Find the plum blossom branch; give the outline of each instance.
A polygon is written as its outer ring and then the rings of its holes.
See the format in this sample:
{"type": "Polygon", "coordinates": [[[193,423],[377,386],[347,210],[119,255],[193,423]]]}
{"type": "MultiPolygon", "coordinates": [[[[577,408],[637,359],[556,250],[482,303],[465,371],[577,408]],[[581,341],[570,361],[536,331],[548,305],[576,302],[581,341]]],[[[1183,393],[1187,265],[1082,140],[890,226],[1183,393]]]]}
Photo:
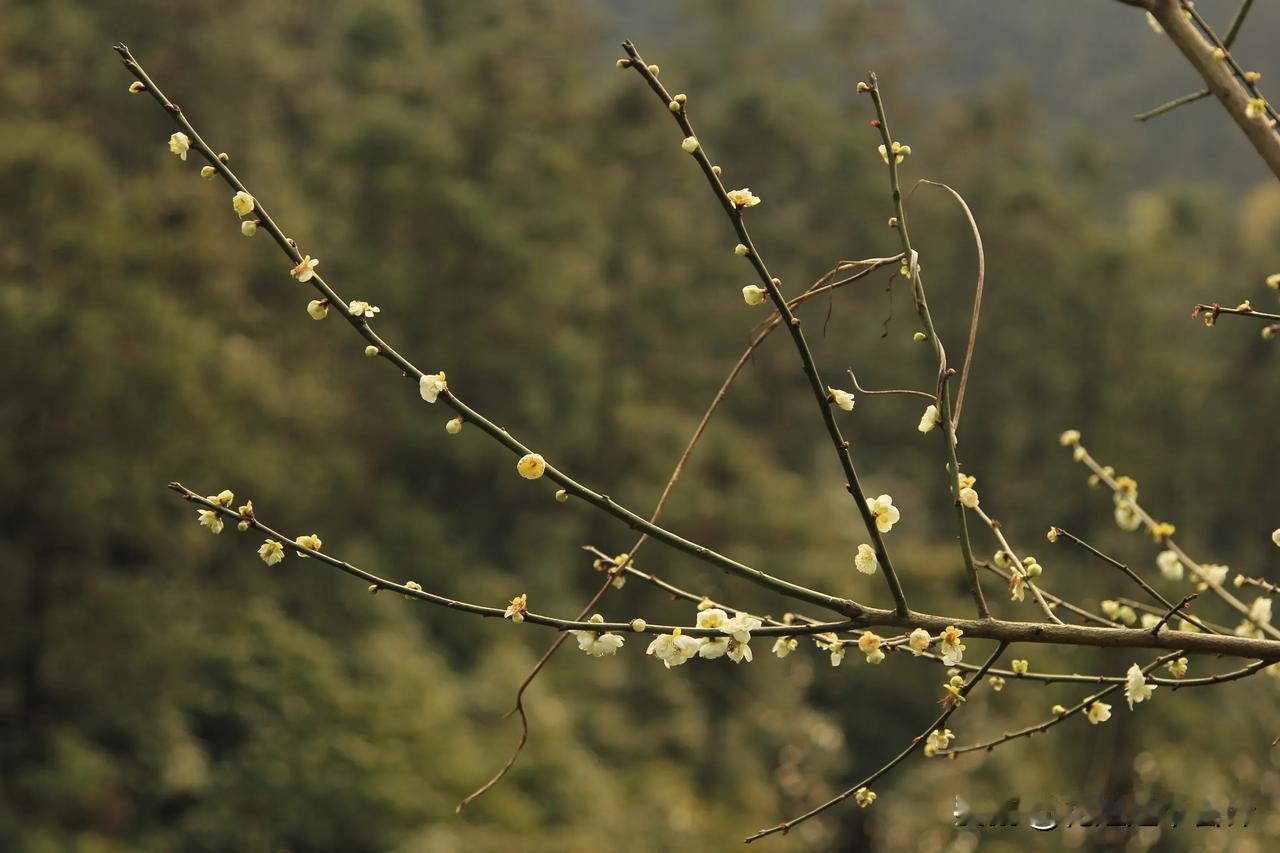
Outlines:
{"type": "MultiPolygon", "coordinates": [[[[1128,566],[1111,557],[1065,529],[1056,526],[1050,529],[1054,535],[1050,542],[1060,536],[1065,537],[1092,555],[1122,572],[1150,596],[1172,613],[1176,609],[1186,610],[1187,599],[1180,605],[1175,605],[1128,566]]],[[[1211,633],[1217,633],[1189,614],[1183,611],[1181,618],[1211,633]]]]}
{"type": "MultiPolygon", "coordinates": [[[[1073,448],[1073,458],[1088,468],[1096,479],[1112,490],[1115,501],[1117,522],[1131,530],[1144,525],[1156,541],[1164,544],[1204,587],[1210,589],[1229,606],[1248,619],[1252,610],[1228,591],[1222,584],[1227,569],[1221,566],[1221,572],[1212,572],[1192,559],[1172,538],[1176,528],[1168,523],[1156,521],[1137,501],[1137,483],[1125,476],[1123,484],[1114,475],[1114,471],[1099,464],[1081,443],[1079,433],[1069,429],[1062,437],[1062,444],[1073,448]]],[[[1280,631],[1268,623],[1261,623],[1258,628],[1273,638],[1280,639],[1280,631]]]]}
{"type": "Polygon", "coordinates": [[[845,476],[847,489],[854,498],[859,513],[873,542],[877,557],[898,613],[904,615],[909,612],[904,592],[892,564],[879,526],[860,483],[849,448],[849,442],[843,438],[831,407],[832,392],[822,381],[798,317],[794,315],[781,291],[781,281],[772,276],[752,241],[743,216],[743,210],[760,202],[747,190],[728,191],[720,179],[720,168],[712,163],[694,132],[688,117],[687,99],[671,95],[658,79],[655,66],[647,65],[633,44],[628,40],[622,44],[630,59],[619,60],[620,66],[634,68],[669,109],[683,135],[682,148],[694,157],[740,240],[734,253],[748,259],[792,338],[845,476]]]}
{"type": "MultiPolygon", "coordinates": [[[[322,552],[317,548],[287,537],[260,521],[253,511],[242,512],[198,494],[179,483],[169,483],[169,488],[178,493],[186,500],[212,512],[246,523],[249,528],[263,531],[277,546],[273,551],[296,551],[366,581],[378,590],[390,590],[433,604],[483,617],[505,619],[511,618],[510,608],[493,607],[467,602],[428,592],[414,581],[398,584],[322,552]]],[[[519,621],[552,628],[560,631],[625,632],[657,634],[670,634],[674,632],[697,638],[716,638],[723,635],[720,630],[689,626],[652,625],[639,618],[623,622],[605,622],[570,620],[553,617],[522,610],[519,621]]],[[[755,629],[753,633],[760,636],[779,636],[797,634],[814,634],[845,630],[859,625],[854,619],[842,621],[793,626],[772,626],[755,629]]]]}
{"type": "Polygon", "coordinates": [[[466,404],[450,390],[443,372],[427,375],[375,333],[364,314],[356,314],[315,269],[318,260],[300,253],[294,241],[287,237],[256,198],[252,196],[228,166],[228,158],[215,154],[187,119],[181,109],[167,98],[124,45],[114,46],[125,67],[165,110],[182,129],[178,135],[187,141],[177,140],[184,160],[188,148],[195,148],[237,193],[242,192],[254,199],[255,228],[265,228],[288,257],[296,264],[292,273],[299,282],[311,284],[331,306],[337,306],[341,314],[367,342],[366,354],[385,359],[399,368],[404,376],[418,382],[422,396],[429,402],[442,401],[456,412],[464,422],[473,424],[513,453],[521,457],[522,474],[532,480],[545,475],[572,496],[580,498],[593,506],[664,543],[728,572],[782,594],[850,616],[859,612],[856,603],[771,576],[657,526],[605,495],[588,488],[552,466],[509,433],[466,404]]]}
{"type": "MultiPolygon", "coordinates": [[[[1136,121],[1143,122],[1171,111],[1176,108],[1210,96],[1211,92],[1207,87],[1191,93],[1181,96],[1154,108],[1134,116],[1136,121]]],[[[1227,32],[1222,41],[1223,48],[1227,49],[1232,45],[1242,26],[1253,4],[1253,0],[1243,0],[1234,17],[1227,32]]],[[[1158,32],[1163,33],[1162,27],[1158,32]]]]}
{"type": "Polygon", "coordinates": [[[948,366],[945,350],[937,334],[928,305],[921,276],[918,253],[912,248],[898,173],[898,162],[910,153],[910,148],[893,140],[888,126],[887,117],[875,74],[869,72],[870,83],[859,83],[858,90],[871,95],[877,117],[872,123],[879,131],[882,141],[881,154],[886,163],[896,218],[896,225],[917,311],[938,362],[937,407],[949,463],[950,487],[955,506],[960,546],[971,594],[979,618],[988,618],[990,614],[976,571],[964,507],[960,501],[960,469],[955,449],[956,435],[948,380],[953,372],[948,366]]]}
{"type": "Polygon", "coordinates": [[[945,724],[967,696],[986,674],[1008,647],[1008,642],[1000,642],[986,662],[976,670],[973,676],[948,697],[954,700],[946,703],[943,711],[936,720],[899,753],[885,764],[862,780],[824,803],[797,817],[760,831],[744,839],[746,844],[777,833],[785,834],[798,825],[820,814],[851,796],[858,796],[859,804],[868,805],[876,799],[869,787],[927,743],[926,739],[934,732],[945,729],[945,724]]]}
{"type": "MultiPolygon", "coordinates": [[[[1090,722],[1103,722],[1109,717],[1110,706],[1101,704],[1101,699],[1125,687],[1129,681],[1128,677],[1120,680],[1101,690],[1087,696],[1076,705],[1063,709],[1052,717],[1039,723],[1011,732],[1006,732],[1001,736],[992,740],[938,751],[938,757],[950,757],[981,750],[991,751],[996,747],[1021,737],[1030,737],[1038,733],[1044,733],[1066,720],[1083,712],[1090,715],[1090,722]]],[[[1178,650],[1169,654],[1161,656],[1140,670],[1144,676],[1162,664],[1178,659],[1182,655],[1178,650]]]]}

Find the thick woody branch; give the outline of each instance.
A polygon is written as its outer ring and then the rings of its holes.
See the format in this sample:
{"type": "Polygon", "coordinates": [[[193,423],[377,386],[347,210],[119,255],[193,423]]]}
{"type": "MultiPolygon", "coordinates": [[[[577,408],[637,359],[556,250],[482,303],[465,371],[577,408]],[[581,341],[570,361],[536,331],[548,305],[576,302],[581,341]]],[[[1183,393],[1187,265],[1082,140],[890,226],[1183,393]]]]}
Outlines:
{"type": "Polygon", "coordinates": [[[1183,4],[1175,0],[1150,0],[1150,11],[1170,39],[1205,83],[1208,90],[1218,100],[1276,177],[1280,179],[1280,136],[1266,116],[1255,118],[1247,113],[1249,102],[1258,96],[1237,75],[1233,59],[1229,62],[1214,58],[1214,45],[1184,12],[1183,4]]]}

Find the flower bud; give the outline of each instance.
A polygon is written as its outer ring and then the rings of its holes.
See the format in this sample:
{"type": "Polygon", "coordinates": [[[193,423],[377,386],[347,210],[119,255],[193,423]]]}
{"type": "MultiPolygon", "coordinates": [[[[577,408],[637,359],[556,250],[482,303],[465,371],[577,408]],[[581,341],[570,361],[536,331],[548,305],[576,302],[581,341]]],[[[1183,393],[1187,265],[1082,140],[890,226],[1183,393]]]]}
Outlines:
{"type": "Polygon", "coordinates": [[[256,220],[244,220],[241,224],[241,234],[246,237],[251,237],[255,235],[258,227],[256,220]]]}
{"type": "Polygon", "coordinates": [[[641,618],[635,618],[629,622],[631,628],[634,632],[641,633],[645,631],[647,624],[645,620],[641,618]]]}
{"type": "Polygon", "coordinates": [[[207,180],[212,180],[217,173],[215,168],[209,165],[204,165],[200,171],[200,176],[207,180]]]}
{"type": "Polygon", "coordinates": [[[734,253],[740,257],[746,256],[749,252],[749,248],[745,245],[740,243],[735,246],[734,253]]]}
{"type": "Polygon", "coordinates": [[[374,357],[378,355],[380,351],[379,348],[373,345],[369,345],[365,347],[364,353],[366,357],[374,357]]]}
{"type": "Polygon", "coordinates": [[[923,342],[928,340],[928,336],[923,331],[917,331],[913,336],[913,341],[918,342],[923,342]]]}
{"type": "Polygon", "coordinates": [[[650,64],[647,68],[650,74],[655,77],[659,76],[660,72],[660,67],[655,64],[650,64]]]}
{"type": "Polygon", "coordinates": [[[456,417],[447,421],[445,426],[446,432],[451,435],[455,435],[460,433],[462,428],[463,423],[461,417],[456,417]]]}
{"type": "Polygon", "coordinates": [[[128,91],[132,94],[136,94],[145,90],[145,85],[140,81],[135,81],[128,86],[128,91]]]}
{"type": "Polygon", "coordinates": [[[625,58],[621,58],[616,61],[616,67],[620,69],[624,69],[630,67],[631,63],[631,60],[625,58]]]}
{"type": "Polygon", "coordinates": [[[870,90],[870,86],[866,82],[860,81],[856,84],[856,91],[859,93],[868,93],[870,90]]]}
{"type": "Polygon", "coordinates": [[[750,306],[761,305],[765,300],[768,293],[765,289],[755,285],[747,285],[742,289],[742,293],[745,303],[750,306]]]}
{"type": "Polygon", "coordinates": [[[329,311],[329,302],[326,298],[322,300],[313,300],[308,303],[307,308],[307,313],[315,320],[324,320],[329,311]]]}
{"type": "Polygon", "coordinates": [[[539,454],[532,453],[524,455],[518,462],[517,470],[521,477],[532,480],[542,477],[545,472],[546,466],[545,459],[539,454]]]}
{"type": "Polygon", "coordinates": [[[555,501],[562,503],[566,502],[569,498],[568,492],[564,489],[558,489],[555,494],[555,501]]]}
{"type": "Polygon", "coordinates": [[[699,142],[695,136],[688,136],[683,139],[681,145],[682,149],[687,153],[691,154],[697,151],[699,147],[699,142]]]}
{"type": "Polygon", "coordinates": [[[719,165],[713,165],[712,170],[713,174],[718,177],[721,175],[722,170],[719,165]]]}
{"type": "Polygon", "coordinates": [[[674,113],[679,113],[682,107],[680,103],[675,100],[671,100],[668,105],[669,109],[674,113]]]}

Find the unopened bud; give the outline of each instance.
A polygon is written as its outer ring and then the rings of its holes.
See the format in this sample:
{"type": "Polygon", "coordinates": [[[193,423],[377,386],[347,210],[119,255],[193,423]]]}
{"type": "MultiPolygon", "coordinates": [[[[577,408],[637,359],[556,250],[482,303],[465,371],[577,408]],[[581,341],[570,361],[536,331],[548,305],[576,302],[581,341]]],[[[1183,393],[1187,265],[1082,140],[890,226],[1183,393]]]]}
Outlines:
{"type": "Polygon", "coordinates": [[[870,86],[866,82],[860,81],[856,84],[856,91],[859,93],[868,93],[870,90],[870,86]]]}
{"type": "Polygon", "coordinates": [[[712,170],[713,174],[718,177],[721,175],[722,170],[719,165],[713,165],[712,170]]]}
{"type": "Polygon", "coordinates": [[[246,237],[251,237],[255,235],[258,227],[257,220],[246,220],[241,222],[241,234],[246,237]]]}
{"type": "Polygon", "coordinates": [[[369,345],[365,347],[364,353],[366,357],[374,357],[378,355],[380,351],[379,348],[373,345],[369,345]]]}
{"type": "Polygon", "coordinates": [[[647,68],[650,74],[655,77],[659,76],[660,72],[660,67],[655,64],[650,64],[647,68]]]}
{"type": "Polygon", "coordinates": [[[209,165],[204,165],[200,171],[200,176],[207,180],[211,180],[216,174],[216,169],[209,165]]]}
{"type": "Polygon", "coordinates": [[[923,342],[928,340],[928,336],[923,331],[917,331],[913,336],[913,341],[918,342],[923,342]]]}
{"type": "Polygon", "coordinates": [[[746,256],[749,252],[749,248],[745,245],[740,243],[735,246],[734,253],[740,257],[746,256]]]}
{"type": "Polygon", "coordinates": [[[566,502],[569,498],[568,492],[564,489],[558,489],[555,494],[555,501],[562,503],[566,502]]]}
{"type": "Polygon", "coordinates": [[[132,94],[136,94],[145,90],[145,85],[140,81],[135,81],[128,86],[128,91],[132,94]]]}
{"type": "Polygon", "coordinates": [[[695,136],[687,136],[682,141],[681,146],[684,151],[691,154],[697,151],[699,147],[699,142],[695,136]]]}
{"type": "Polygon", "coordinates": [[[669,109],[674,113],[680,112],[681,108],[681,104],[675,100],[671,100],[668,105],[669,109]]]}
{"type": "Polygon", "coordinates": [[[217,156],[219,161],[225,164],[229,162],[230,158],[228,153],[224,152],[220,152],[217,156]]]}
{"type": "Polygon", "coordinates": [[[447,421],[445,426],[446,432],[451,435],[455,435],[461,432],[463,422],[459,416],[447,421]]]}
{"type": "Polygon", "coordinates": [[[636,618],[630,621],[630,626],[633,631],[637,633],[641,633],[645,631],[647,624],[645,620],[641,618],[636,618]]]}
{"type": "Polygon", "coordinates": [[[625,58],[621,58],[616,61],[616,67],[620,69],[624,69],[630,67],[631,63],[631,60],[625,58]]]}

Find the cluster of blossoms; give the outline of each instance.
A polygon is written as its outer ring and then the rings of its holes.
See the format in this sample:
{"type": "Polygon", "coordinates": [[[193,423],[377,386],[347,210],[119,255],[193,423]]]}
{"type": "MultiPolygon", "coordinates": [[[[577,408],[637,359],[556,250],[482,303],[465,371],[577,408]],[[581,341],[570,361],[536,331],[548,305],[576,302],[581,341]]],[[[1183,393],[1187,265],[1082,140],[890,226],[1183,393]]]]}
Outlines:
{"type": "MultiPolygon", "coordinates": [[[[677,627],[672,634],[663,634],[654,639],[645,652],[661,660],[667,668],[681,665],[695,656],[707,659],[714,659],[725,656],[736,663],[753,661],[753,656],[750,646],[751,632],[761,627],[763,621],[749,614],[739,612],[731,619],[723,609],[713,607],[698,610],[697,628],[719,631],[723,636],[695,638],[683,635],[677,627]]],[[[787,648],[778,655],[783,656],[791,650],[787,648]]],[[[779,645],[775,642],[775,654],[779,645]]]]}
{"type": "MultiPolygon", "coordinates": [[[[222,513],[217,510],[203,509],[198,511],[199,524],[214,534],[220,534],[224,527],[222,513]]],[[[234,494],[229,490],[224,490],[217,495],[206,497],[208,501],[222,507],[229,508],[234,500],[234,494]]]]}
{"type": "Polygon", "coordinates": [[[1108,618],[1126,625],[1133,625],[1139,621],[1135,609],[1129,605],[1120,603],[1114,600],[1107,599],[1100,602],[1100,609],[1108,618]]]}

